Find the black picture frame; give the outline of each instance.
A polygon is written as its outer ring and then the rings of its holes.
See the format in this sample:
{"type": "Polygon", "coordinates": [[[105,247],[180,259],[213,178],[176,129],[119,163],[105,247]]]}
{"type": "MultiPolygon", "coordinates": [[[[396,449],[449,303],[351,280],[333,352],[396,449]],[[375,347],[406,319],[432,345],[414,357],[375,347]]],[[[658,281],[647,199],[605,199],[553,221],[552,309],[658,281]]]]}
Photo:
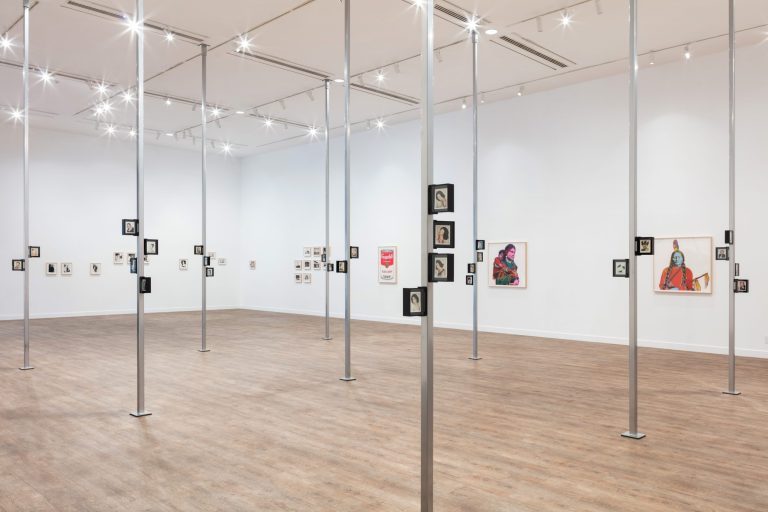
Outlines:
{"type": "Polygon", "coordinates": [[[715,252],[716,257],[716,261],[727,261],[729,260],[730,252],[730,247],[725,246],[727,247],[716,247],[715,252]]]}
{"type": "Polygon", "coordinates": [[[151,277],[141,276],[139,283],[139,294],[152,294],[152,281],[151,277]]]}
{"type": "Polygon", "coordinates": [[[40,258],[41,256],[41,248],[38,246],[29,246],[28,249],[28,258],[40,258]]]}
{"type": "Polygon", "coordinates": [[[454,282],[454,255],[450,253],[430,253],[428,258],[429,264],[429,273],[428,271],[429,282],[437,283],[442,282],[454,282]],[[436,266],[442,262],[443,271],[439,275],[436,271],[436,266]]]}
{"type": "Polygon", "coordinates": [[[732,230],[726,230],[724,236],[725,244],[729,245],[733,245],[735,240],[734,231],[732,230]]]}
{"type": "Polygon", "coordinates": [[[474,283],[475,277],[472,273],[471,275],[467,275],[465,279],[466,285],[473,286],[474,286],[474,283]]]}
{"type": "Polygon", "coordinates": [[[25,271],[25,260],[23,259],[13,259],[12,262],[12,271],[23,272],[25,271]]]}
{"type": "Polygon", "coordinates": [[[205,274],[206,278],[210,278],[215,277],[215,269],[212,267],[206,267],[206,269],[205,274]]]}
{"type": "Polygon", "coordinates": [[[467,267],[467,273],[470,274],[476,274],[476,264],[474,263],[469,263],[467,267]]]}
{"type": "Polygon", "coordinates": [[[734,293],[749,293],[749,280],[745,279],[734,279],[734,293]]]}
{"type": "Polygon", "coordinates": [[[486,247],[486,241],[484,240],[476,240],[476,251],[484,251],[486,247]]]}
{"type": "Polygon", "coordinates": [[[349,258],[352,259],[359,259],[359,247],[357,246],[350,246],[350,251],[349,258]]]}
{"type": "Polygon", "coordinates": [[[211,265],[211,257],[209,256],[203,256],[203,266],[207,267],[211,265]]]}
{"type": "Polygon", "coordinates": [[[328,263],[327,262],[326,267],[327,272],[333,272],[336,270],[334,270],[335,268],[334,263],[328,263]]]}
{"type": "Polygon", "coordinates": [[[205,253],[203,245],[194,245],[193,251],[194,255],[197,255],[204,256],[205,253]]]}
{"type": "Polygon", "coordinates": [[[139,273],[138,272],[138,262],[137,258],[134,257],[129,259],[129,267],[130,273],[135,274],[139,273]]]}
{"type": "Polygon", "coordinates": [[[739,263],[735,263],[735,272],[734,270],[735,277],[739,277],[740,275],[740,265],[739,263]]]}
{"type": "Polygon", "coordinates": [[[479,264],[480,263],[484,261],[484,253],[482,252],[477,252],[476,255],[476,260],[479,264]]]}
{"type": "Polygon", "coordinates": [[[432,215],[443,213],[447,213],[454,212],[454,184],[435,184],[428,187],[428,213],[432,215]],[[443,197],[438,204],[438,193],[442,194],[443,197]]]}
{"type": "Polygon", "coordinates": [[[420,287],[416,288],[403,288],[403,316],[408,317],[420,317],[427,316],[428,312],[428,304],[427,295],[428,291],[426,287],[420,287]],[[413,302],[413,298],[417,298],[415,302],[413,302]]]}
{"type": "Polygon", "coordinates": [[[613,277],[622,278],[630,278],[630,259],[613,259],[613,277]]]}
{"type": "Polygon", "coordinates": [[[144,239],[144,254],[148,256],[157,255],[159,254],[159,240],[155,239],[144,239]],[[152,251],[149,250],[151,244],[154,244],[154,250],[152,251]]]}
{"type": "Polygon", "coordinates": [[[127,236],[139,236],[139,223],[138,219],[122,219],[122,235],[127,236]]]}
{"type": "Polygon", "coordinates": [[[348,262],[345,260],[338,260],[336,263],[336,273],[347,273],[348,271],[348,262]]]}
{"type": "Polygon", "coordinates": [[[654,255],[655,251],[655,237],[635,237],[635,256],[650,256],[654,255]]]}
{"type": "Polygon", "coordinates": [[[455,221],[443,221],[433,220],[432,239],[432,247],[437,250],[442,249],[451,249],[455,248],[455,221]],[[448,233],[448,242],[438,243],[438,231],[445,229],[448,233]]]}
{"type": "Polygon", "coordinates": [[[321,260],[319,260],[323,263],[326,263],[327,261],[327,256],[324,252],[321,256],[321,260]]]}

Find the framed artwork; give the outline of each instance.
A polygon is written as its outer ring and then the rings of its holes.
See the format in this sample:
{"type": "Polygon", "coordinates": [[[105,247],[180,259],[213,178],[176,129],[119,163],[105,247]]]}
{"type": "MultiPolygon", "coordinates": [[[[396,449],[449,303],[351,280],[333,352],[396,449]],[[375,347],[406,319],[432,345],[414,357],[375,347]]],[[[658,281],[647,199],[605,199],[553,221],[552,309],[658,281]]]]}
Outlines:
{"type": "Polygon", "coordinates": [[[211,260],[215,259],[216,257],[216,252],[208,252],[207,255],[211,260]]]}
{"type": "Polygon", "coordinates": [[[71,263],[61,263],[61,275],[64,276],[69,276],[73,274],[73,264],[71,263]]]}
{"type": "Polygon", "coordinates": [[[528,246],[527,242],[511,241],[506,242],[488,243],[489,261],[494,262],[489,267],[488,271],[489,279],[489,286],[503,288],[518,288],[522,289],[527,288],[527,250],[528,246]]]}
{"type": "Polygon", "coordinates": [[[453,282],[454,278],[454,254],[445,254],[429,253],[429,282],[453,282]]]}
{"type": "Polygon", "coordinates": [[[142,258],[144,258],[144,264],[146,265],[150,265],[150,260],[148,255],[146,255],[142,258]]]}
{"type": "Polygon", "coordinates": [[[355,246],[350,246],[350,259],[358,259],[359,257],[359,247],[355,246]]]}
{"type": "Polygon", "coordinates": [[[466,278],[466,285],[473,286],[474,284],[474,275],[467,275],[466,278]]]}
{"type": "Polygon", "coordinates": [[[122,219],[122,235],[131,236],[138,236],[138,219],[122,219]]]}
{"type": "Polygon", "coordinates": [[[435,220],[433,223],[433,249],[450,248],[455,248],[455,238],[454,234],[455,230],[455,222],[451,221],[439,221],[435,220]]]}
{"type": "Polygon", "coordinates": [[[295,284],[301,284],[302,282],[302,274],[300,273],[295,273],[294,276],[294,280],[295,284]]]}
{"type": "Polygon", "coordinates": [[[398,275],[397,248],[394,246],[378,247],[378,282],[385,284],[396,284],[398,275]]]}
{"type": "Polygon", "coordinates": [[[101,270],[102,264],[100,263],[90,263],[89,265],[90,275],[95,276],[100,276],[101,274],[101,270]]]}
{"type": "Polygon", "coordinates": [[[139,293],[144,294],[150,294],[152,289],[152,282],[150,277],[141,277],[139,283],[139,293]]]}
{"type": "Polygon", "coordinates": [[[25,269],[25,260],[21,259],[15,259],[13,260],[12,261],[12,271],[24,271],[25,269]]]}
{"type": "Polygon", "coordinates": [[[308,259],[302,261],[302,271],[307,272],[307,271],[311,271],[312,267],[312,260],[308,259]]]}
{"type": "Polygon", "coordinates": [[[58,263],[52,263],[48,262],[50,263],[46,263],[46,275],[53,276],[58,275],[58,263]]]}
{"type": "Polygon", "coordinates": [[[183,271],[187,271],[188,269],[188,260],[184,258],[179,260],[179,270],[183,271]]]}
{"type": "Polygon", "coordinates": [[[319,260],[314,260],[312,261],[313,271],[318,271],[322,270],[322,262],[319,260]]]}
{"type": "Polygon", "coordinates": [[[729,259],[729,247],[717,247],[716,250],[716,260],[721,261],[728,261],[729,259]]]}
{"type": "Polygon", "coordinates": [[[417,288],[407,288],[403,289],[403,315],[407,317],[414,317],[427,316],[428,312],[427,289],[426,287],[421,287],[417,288]]]}
{"type": "Polygon", "coordinates": [[[134,253],[127,253],[127,256],[129,260],[132,258],[136,259],[136,254],[134,253]]]}
{"type": "Polygon", "coordinates": [[[256,268],[256,261],[254,260],[250,260],[249,263],[249,269],[251,270],[255,270],[256,268]]]}
{"type": "Polygon", "coordinates": [[[312,256],[312,247],[304,247],[303,250],[303,258],[311,258],[312,256]]]}
{"type": "Polygon", "coordinates": [[[312,250],[312,257],[314,258],[318,258],[322,256],[323,252],[323,248],[321,247],[313,247],[312,250]]]}
{"type": "Polygon", "coordinates": [[[137,261],[138,261],[136,257],[132,257],[129,261],[130,269],[130,273],[135,274],[139,273],[138,272],[138,265],[137,261]]]}
{"type": "Polygon", "coordinates": [[[479,262],[483,262],[484,260],[484,253],[482,252],[477,252],[476,255],[476,261],[479,262]]]}
{"type": "Polygon", "coordinates": [[[339,273],[347,273],[347,261],[342,260],[336,262],[336,272],[339,273]]]}
{"type": "Polygon", "coordinates": [[[469,263],[467,273],[470,274],[475,274],[476,272],[476,265],[473,263],[469,263]]]}
{"type": "Polygon", "coordinates": [[[302,282],[305,284],[311,284],[312,282],[312,274],[310,273],[303,273],[302,276],[302,282]]]}
{"type": "Polygon", "coordinates": [[[734,282],[734,289],[735,293],[749,293],[749,281],[744,279],[736,279],[734,282]]]}
{"type": "Polygon", "coordinates": [[[429,214],[434,214],[445,213],[454,211],[454,184],[440,184],[438,185],[430,185],[428,188],[428,210],[429,214]]]}
{"type": "Polygon", "coordinates": [[[41,251],[39,246],[30,246],[28,252],[28,257],[31,258],[40,258],[41,251]]]}
{"type": "Polygon", "coordinates": [[[144,253],[147,255],[159,255],[159,241],[155,239],[144,239],[144,253]]]}
{"type": "Polygon", "coordinates": [[[484,251],[486,247],[485,248],[486,244],[485,240],[476,240],[476,251],[484,251]]]}
{"type": "Polygon", "coordinates": [[[334,272],[334,263],[327,263],[326,266],[326,270],[329,272],[334,272]]]}
{"type": "Polygon", "coordinates": [[[204,256],[203,259],[203,266],[207,267],[211,265],[211,257],[209,256],[204,256]]]}
{"type": "Polygon", "coordinates": [[[735,263],[735,276],[738,277],[740,276],[740,265],[739,263],[735,263]]]}
{"type": "Polygon", "coordinates": [[[204,255],[204,247],[201,245],[195,245],[194,248],[194,255],[204,255]]]}
{"type": "Polygon", "coordinates": [[[635,242],[635,256],[644,256],[653,255],[654,251],[655,239],[652,237],[636,237],[635,242]]]}
{"type": "Polygon", "coordinates": [[[206,267],[206,277],[214,277],[215,275],[215,269],[211,267],[206,267]]]}
{"type": "Polygon", "coordinates": [[[677,237],[675,238],[656,238],[656,253],[654,257],[654,270],[653,279],[654,291],[660,293],[685,294],[712,294],[712,251],[713,241],[711,237],[677,237]]]}
{"type": "Polygon", "coordinates": [[[300,272],[302,270],[303,266],[302,260],[294,260],[294,269],[296,272],[300,272]]]}
{"type": "Polygon", "coordinates": [[[114,253],[113,254],[113,263],[119,265],[120,265],[124,264],[125,260],[125,254],[120,252],[116,252],[114,253]]]}
{"type": "Polygon", "coordinates": [[[227,259],[225,258],[218,258],[217,262],[219,266],[226,266],[227,264],[227,259]]]}
{"type": "Polygon", "coordinates": [[[612,265],[613,270],[612,273],[613,277],[624,278],[630,278],[629,269],[629,265],[630,263],[628,259],[614,259],[612,265]]]}
{"type": "Polygon", "coordinates": [[[731,230],[727,230],[726,229],[724,238],[727,245],[733,245],[734,243],[734,232],[731,230]]]}

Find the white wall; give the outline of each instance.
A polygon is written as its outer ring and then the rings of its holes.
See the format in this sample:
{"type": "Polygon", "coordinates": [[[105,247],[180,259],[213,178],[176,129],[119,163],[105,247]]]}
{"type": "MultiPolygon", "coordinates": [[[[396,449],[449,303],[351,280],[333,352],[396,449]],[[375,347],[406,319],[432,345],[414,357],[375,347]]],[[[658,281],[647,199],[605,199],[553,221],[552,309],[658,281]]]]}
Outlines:
{"type": "MultiPolygon", "coordinates": [[[[480,107],[480,238],[492,241],[512,239],[529,241],[529,289],[521,290],[492,289],[486,286],[487,261],[480,269],[480,327],[486,330],[595,341],[625,343],[627,326],[627,281],[611,277],[611,259],[627,257],[627,146],[627,78],[618,76],[480,107]]],[[[657,236],[711,235],[720,246],[727,223],[728,128],[727,59],[723,53],[683,63],[645,69],[641,71],[639,202],[639,233],[657,236]]],[[[419,125],[411,122],[352,136],[352,244],[361,246],[361,259],[352,263],[352,317],[401,322],[401,287],[418,285],[419,173],[419,125]],[[399,245],[400,276],[397,286],[379,285],[376,279],[376,247],[389,244],[399,245]]],[[[323,244],[323,164],[322,142],[244,159],[242,182],[242,241],[245,259],[256,258],[258,270],[242,272],[241,304],[248,308],[318,314],[324,312],[322,274],[315,272],[313,285],[293,285],[292,260],[300,258],[302,246],[323,244]]],[[[739,354],[768,357],[767,269],[758,258],[766,252],[765,229],[768,207],[763,199],[768,179],[762,165],[768,158],[766,140],[768,105],[763,97],[768,76],[764,71],[768,48],[754,47],[739,50],[738,215],[739,258],[743,276],[752,279],[752,294],[738,296],[737,327],[739,354]]],[[[715,261],[712,296],[664,296],[652,292],[652,260],[644,257],[638,268],[640,336],[643,345],[716,352],[727,351],[727,267],[715,261]]],[[[471,291],[463,282],[464,269],[471,256],[471,113],[463,110],[436,118],[435,180],[456,183],[456,215],[442,217],[458,222],[457,283],[436,285],[436,324],[468,329],[471,322],[471,291]]],[[[342,142],[334,138],[331,205],[333,259],[341,259],[343,219],[342,142]]],[[[337,317],[343,313],[343,277],[334,273],[332,280],[332,313],[337,317]]]]}
{"type": "MultiPolygon", "coordinates": [[[[31,173],[31,245],[42,246],[42,257],[30,264],[31,316],[36,317],[135,312],[135,277],[129,273],[128,265],[113,265],[111,256],[114,251],[136,252],[136,238],[121,236],[121,219],[135,217],[135,144],[114,139],[33,129],[31,133],[30,169],[31,173]],[[74,264],[74,276],[45,276],[45,262],[70,262],[74,264]],[[89,262],[102,262],[102,276],[89,276],[89,262]]],[[[145,298],[148,312],[200,309],[201,258],[192,256],[193,245],[200,243],[200,154],[148,145],[146,149],[145,219],[146,237],[160,239],[160,254],[151,258],[146,274],[153,277],[153,293],[145,298]],[[189,258],[191,269],[183,273],[178,268],[180,258],[189,258]]],[[[239,161],[212,155],[209,160],[209,248],[230,259],[227,267],[216,267],[216,277],[208,281],[209,304],[212,308],[237,307],[239,300],[238,286],[240,198],[239,191],[240,169],[239,161]]],[[[23,273],[10,272],[10,259],[23,257],[22,207],[21,125],[4,124],[0,129],[0,261],[4,262],[0,275],[0,319],[19,318],[23,313],[23,273]]]]}

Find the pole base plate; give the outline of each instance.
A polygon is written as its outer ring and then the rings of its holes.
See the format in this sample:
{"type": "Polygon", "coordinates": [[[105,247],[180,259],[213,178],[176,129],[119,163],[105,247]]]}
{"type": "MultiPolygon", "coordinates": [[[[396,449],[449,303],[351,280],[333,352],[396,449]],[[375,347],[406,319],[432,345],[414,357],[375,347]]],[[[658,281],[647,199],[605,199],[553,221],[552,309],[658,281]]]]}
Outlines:
{"type": "Polygon", "coordinates": [[[631,439],[638,440],[642,439],[646,437],[646,434],[638,432],[634,433],[628,431],[621,434],[622,437],[631,439]]]}
{"type": "Polygon", "coordinates": [[[131,411],[130,416],[138,418],[152,415],[152,413],[147,411],[140,412],[136,411],[138,412],[132,412],[131,411]]]}
{"type": "Polygon", "coordinates": [[[728,391],[723,391],[723,394],[734,396],[738,396],[742,394],[740,391],[732,391],[734,392],[728,391]]]}
{"type": "Polygon", "coordinates": [[[35,367],[28,366],[26,367],[20,367],[19,370],[26,371],[35,369],[33,368],[35,367]]]}
{"type": "Polygon", "coordinates": [[[333,339],[332,337],[322,337],[321,339],[325,341],[329,341],[333,339]]]}
{"type": "Polygon", "coordinates": [[[477,361],[478,360],[482,360],[482,357],[473,357],[472,356],[468,357],[469,360],[473,360],[477,361]]]}
{"type": "Polygon", "coordinates": [[[339,379],[339,380],[347,382],[355,381],[358,379],[351,377],[343,377],[339,379]]]}
{"type": "Polygon", "coordinates": [[[209,352],[212,350],[210,349],[198,349],[198,352],[205,353],[209,352]]]}

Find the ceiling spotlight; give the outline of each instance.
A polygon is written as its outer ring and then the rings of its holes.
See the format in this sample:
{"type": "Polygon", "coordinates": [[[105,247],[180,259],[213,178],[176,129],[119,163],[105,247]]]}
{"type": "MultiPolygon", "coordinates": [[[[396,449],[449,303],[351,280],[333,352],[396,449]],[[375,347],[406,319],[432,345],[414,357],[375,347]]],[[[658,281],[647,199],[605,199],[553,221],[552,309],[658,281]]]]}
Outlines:
{"type": "Polygon", "coordinates": [[[520,86],[520,87],[516,93],[518,97],[520,97],[524,95],[525,90],[525,86],[520,86]]]}
{"type": "Polygon", "coordinates": [[[105,101],[96,106],[95,111],[96,115],[100,117],[111,112],[112,108],[111,104],[105,101]]]}
{"type": "Polygon", "coordinates": [[[99,83],[94,83],[93,87],[100,96],[104,96],[108,94],[109,92],[109,86],[103,82],[99,83]]]}
{"type": "Polygon", "coordinates": [[[220,116],[222,112],[220,108],[216,107],[213,107],[211,110],[211,115],[215,117],[219,117],[220,116]]]}
{"type": "Polygon", "coordinates": [[[467,103],[466,98],[464,99],[462,99],[462,103],[461,108],[463,109],[467,109],[467,103]]]}
{"type": "Polygon", "coordinates": [[[603,14],[602,1],[600,0],[595,0],[595,5],[596,11],[598,15],[602,15],[603,14]]]}
{"type": "Polygon", "coordinates": [[[470,33],[475,32],[477,31],[478,25],[478,21],[474,15],[472,17],[468,19],[466,26],[466,28],[470,33]]]}
{"type": "Polygon", "coordinates": [[[244,34],[238,36],[236,52],[250,52],[252,44],[251,41],[253,41],[244,34]]]}
{"type": "Polygon", "coordinates": [[[124,15],[125,23],[131,33],[137,33],[140,31],[141,27],[141,23],[137,20],[135,18],[131,18],[126,15],[124,15]]]}
{"type": "Polygon", "coordinates": [[[481,96],[480,103],[483,104],[486,102],[486,96],[484,92],[481,96]]]}
{"type": "Polygon", "coordinates": [[[318,133],[318,129],[315,127],[313,126],[308,129],[308,134],[311,139],[313,139],[317,138],[318,133]]]}
{"type": "Polygon", "coordinates": [[[337,78],[333,80],[335,83],[344,83],[344,79],[342,78],[337,78]]]}
{"type": "Polygon", "coordinates": [[[559,23],[562,27],[569,27],[571,24],[573,20],[573,16],[567,10],[563,10],[560,16],[559,23]]]}
{"type": "Polygon", "coordinates": [[[266,127],[271,127],[273,125],[273,121],[269,118],[268,118],[264,120],[264,123],[266,127]]]}
{"type": "Polygon", "coordinates": [[[13,109],[11,112],[11,119],[15,122],[21,121],[23,118],[23,111],[18,109],[13,109]]]}
{"type": "Polygon", "coordinates": [[[224,143],[222,146],[222,151],[226,154],[230,154],[232,150],[232,146],[228,143],[224,143]]]}
{"type": "Polygon", "coordinates": [[[485,32],[486,35],[493,36],[498,34],[498,30],[496,29],[487,29],[485,32]]]}
{"type": "Polygon", "coordinates": [[[41,69],[39,72],[40,76],[40,81],[44,83],[44,85],[47,85],[53,82],[53,74],[51,73],[46,69],[45,70],[41,69]]]}
{"type": "Polygon", "coordinates": [[[375,77],[376,81],[380,84],[385,80],[385,75],[383,71],[384,70],[378,70],[375,77]]]}
{"type": "Polygon", "coordinates": [[[173,32],[166,30],[165,33],[165,40],[170,43],[171,42],[172,42],[175,40],[175,36],[173,32]]]}
{"type": "Polygon", "coordinates": [[[4,52],[5,51],[10,49],[13,45],[13,40],[9,37],[7,33],[0,37],[0,48],[2,48],[4,52]]]}
{"type": "Polygon", "coordinates": [[[173,137],[174,135],[175,134],[171,132],[167,132],[164,134],[168,137],[173,137]]]}
{"type": "Polygon", "coordinates": [[[128,90],[122,93],[122,100],[126,103],[131,103],[134,101],[134,97],[132,91],[128,90]]]}
{"type": "Polygon", "coordinates": [[[686,60],[690,60],[692,56],[689,45],[686,45],[684,49],[684,57],[686,60]]]}
{"type": "Polygon", "coordinates": [[[170,98],[166,97],[165,102],[164,102],[166,106],[171,106],[172,104],[172,100],[170,98]]]}
{"type": "Polygon", "coordinates": [[[418,8],[424,7],[423,6],[423,0],[412,0],[413,5],[418,8]]]}
{"type": "Polygon", "coordinates": [[[541,17],[537,15],[536,19],[537,31],[540,33],[544,32],[543,31],[543,22],[541,17]]]}
{"type": "Polygon", "coordinates": [[[129,132],[129,136],[132,138],[135,138],[137,134],[135,129],[131,129],[129,132]]]}
{"type": "Polygon", "coordinates": [[[385,126],[385,124],[384,120],[380,118],[376,120],[376,126],[378,130],[382,130],[385,126]]]}
{"type": "Polygon", "coordinates": [[[235,113],[238,115],[244,115],[245,113],[245,111],[239,110],[238,109],[235,113]]]}
{"type": "Polygon", "coordinates": [[[106,130],[106,134],[111,137],[115,135],[116,131],[116,130],[115,126],[110,124],[111,125],[107,125],[106,130]]]}
{"type": "Polygon", "coordinates": [[[655,65],[655,52],[651,51],[650,54],[650,58],[649,63],[651,66],[655,65]]]}

